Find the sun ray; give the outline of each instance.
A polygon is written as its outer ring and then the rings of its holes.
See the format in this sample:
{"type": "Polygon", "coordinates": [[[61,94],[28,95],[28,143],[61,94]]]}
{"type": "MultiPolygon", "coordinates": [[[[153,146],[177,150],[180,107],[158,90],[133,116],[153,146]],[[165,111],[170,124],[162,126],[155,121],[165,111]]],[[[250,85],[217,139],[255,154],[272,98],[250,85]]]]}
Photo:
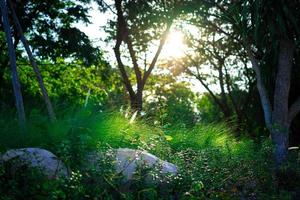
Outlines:
{"type": "Polygon", "coordinates": [[[175,58],[182,57],[184,54],[184,50],[185,46],[184,41],[184,37],[183,33],[178,30],[174,30],[170,32],[168,36],[162,53],[162,57],[167,58],[175,58]]]}

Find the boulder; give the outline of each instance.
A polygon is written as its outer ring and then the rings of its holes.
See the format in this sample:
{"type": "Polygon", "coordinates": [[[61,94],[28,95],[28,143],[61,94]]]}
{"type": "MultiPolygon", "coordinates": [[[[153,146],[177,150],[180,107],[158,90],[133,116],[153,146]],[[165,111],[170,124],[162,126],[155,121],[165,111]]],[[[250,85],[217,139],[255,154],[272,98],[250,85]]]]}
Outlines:
{"type": "MultiPolygon", "coordinates": [[[[150,171],[153,172],[151,177],[150,174],[146,174],[147,181],[163,181],[163,179],[170,175],[176,175],[178,172],[178,168],[174,164],[164,161],[153,155],[145,151],[131,149],[125,148],[119,148],[121,149],[116,149],[114,153],[109,153],[109,156],[111,156],[111,159],[117,173],[121,173],[124,177],[124,181],[128,182],[134,179],[134,175],[135,175],[140,171],[144,170],[148,172],[150,171]],[[158,178],[160,180],[154,180],[158,178]]],[[[104,153],[96,152],[92,152],[87,155],[87,166],[91,168],[97,169],[100,162],[106,155],[104,153]]]]}
{"type": "Polygon", "coordinates": [[[144,168],[151,168],[155,170],[159,175],[166,175],[164,174],[176,175],[178,171],[177,167],[173,164],[166,161],[164,161],[153,155],[145,151],[129,149],[128,148],[124,148],[122,149],[118,149],[116,153],[116,172],[121,173],[125,176],[126,180],[131,180],[138,169],[139,168],[143,169],[144,168]]]}
{"type": "Polygon", "coordinates": [[[40,170],[43,174],[47,176],[48,179],[52,179],[60,177],[68,177],[68,170],[64,164],[52,153],[44,149],[36,148],[23,148],[21,149],[16,149],[10,150],[1,155],[0,162],[4,164],[8,164],[10,173],[15,174],[19,172],[17,171],[24,168],[27,169],[35,169],[40,170]]]}

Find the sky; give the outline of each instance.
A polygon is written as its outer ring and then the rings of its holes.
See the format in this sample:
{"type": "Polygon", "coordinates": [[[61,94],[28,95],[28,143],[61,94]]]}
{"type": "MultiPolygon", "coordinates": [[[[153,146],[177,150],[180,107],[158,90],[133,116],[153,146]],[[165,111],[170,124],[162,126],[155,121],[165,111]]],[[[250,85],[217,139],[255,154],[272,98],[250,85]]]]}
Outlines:
{"type": "Polygon", "coordinates": [[[93,1],[90,6],[91,6],[91,10],[90,8],[89,13],[91,23],[87,25],[82,23],[77,23],[75,26],[79,28],[81,30],[97,45],[104,45],[104,43],[100,41],[103,40],[106,36],[106,34],[102,27],[106,25],[107,20],[112,16],[108,13],[103,13],[99,11],[97,7],[98,7],[96,3],[93,1]]]}

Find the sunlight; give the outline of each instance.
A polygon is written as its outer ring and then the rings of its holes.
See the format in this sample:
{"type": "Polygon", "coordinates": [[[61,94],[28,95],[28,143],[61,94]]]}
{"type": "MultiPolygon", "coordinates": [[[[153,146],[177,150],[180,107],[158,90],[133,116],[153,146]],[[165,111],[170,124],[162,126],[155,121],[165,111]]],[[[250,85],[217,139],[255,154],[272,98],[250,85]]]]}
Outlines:
{"type": "Polygon", "coordinates": [[[180,57],[184,55],[184,50],[185,46],[184,41],[184,37],[183,33],[177,30],[174,30],[170,32],[167,39],[162,53],[162,57],[166,58],[171,57],[176,58],[180,57]]]}

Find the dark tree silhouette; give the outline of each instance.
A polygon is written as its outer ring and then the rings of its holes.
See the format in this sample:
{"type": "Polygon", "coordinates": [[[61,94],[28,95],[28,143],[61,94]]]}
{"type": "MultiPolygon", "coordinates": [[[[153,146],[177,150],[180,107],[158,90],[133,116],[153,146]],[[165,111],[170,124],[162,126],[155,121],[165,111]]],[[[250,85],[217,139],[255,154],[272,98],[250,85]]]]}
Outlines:
{"type": "Polygon", "coordinates": [[[20,85],[17,69],[16,62],[16,56],[14,47],[11,35],[11,31],[8,16],[8,11],[7,6],[5,0],[1,0],[0,2],[2,18],[3,25],[5,32],[7,43],[9,54],[9,58],[11,67],[12,79],[13,88],[15,97],[17,112],[18,112],[19,122],[21,126],[21,128],[24,128],[26,119],[25,118],[25,114],[22,95],[20,85]]]}

